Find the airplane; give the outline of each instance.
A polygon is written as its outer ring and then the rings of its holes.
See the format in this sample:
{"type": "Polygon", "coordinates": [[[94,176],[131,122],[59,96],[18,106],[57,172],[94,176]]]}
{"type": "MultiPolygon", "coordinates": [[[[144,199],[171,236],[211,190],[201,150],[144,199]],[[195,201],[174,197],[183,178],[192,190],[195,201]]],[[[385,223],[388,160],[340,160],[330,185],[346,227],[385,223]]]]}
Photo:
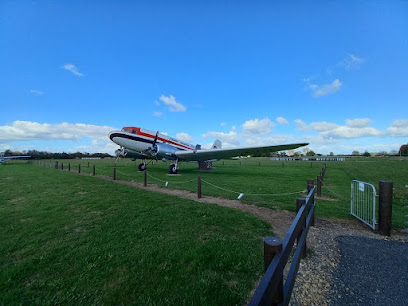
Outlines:
{"type": "Polygon", "coordinates": [[[213,160],[243,156],[265,154],[272,152],[295,149],[304,146],[308,145],[308,143],[302,143],[288,144],[269,146],[260,146],[244,147],[224,149],[220,140],[216,140],[210,149],[201,149],[201,145],[193,145],[169,136],[138,127],[124,127],[120,130],[116,130],[109,133],[109,139],[120,146],[116,153],[117,158],[124,157],[129,154],[133,156],[135,161],[138,158],[143,160],[143,163],[139,164],[139,171],[143,171],[147,168],[146,159],[168,161],[172,162],[169,168],[169,174],[178,174],[178,162],[189,161],[197,161],[201,170],[210,170],[212,165],[213,160]]]}
{"type": "Polygon", "coordinates": [[[0,156],[0,164],[2,164],[8,160],[11,159],[25,158],[29,158],[32,156],[10,156],[4,157],[6,156],[0,156]]]}

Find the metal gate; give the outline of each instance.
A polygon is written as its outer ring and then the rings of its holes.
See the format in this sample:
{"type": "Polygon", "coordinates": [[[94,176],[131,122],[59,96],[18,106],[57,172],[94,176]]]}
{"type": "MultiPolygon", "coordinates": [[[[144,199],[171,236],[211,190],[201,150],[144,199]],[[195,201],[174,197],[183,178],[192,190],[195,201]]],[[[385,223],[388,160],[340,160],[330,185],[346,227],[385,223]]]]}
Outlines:
{"type": "Polygon", "coordinates": [[[353,180],[351,184],[351,208],[350,213],[357,218],[375,230],[377,225],[376,218],[376,192],[375,187],[371,184],[363,182],[357,180],[353,180]]]}

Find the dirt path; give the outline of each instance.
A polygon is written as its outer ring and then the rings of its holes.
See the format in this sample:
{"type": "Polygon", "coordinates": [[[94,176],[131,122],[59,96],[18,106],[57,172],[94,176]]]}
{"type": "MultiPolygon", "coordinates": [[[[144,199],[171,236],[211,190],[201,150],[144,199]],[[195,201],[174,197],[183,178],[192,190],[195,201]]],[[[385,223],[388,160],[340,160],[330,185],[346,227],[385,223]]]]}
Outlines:
{"type": "MultiPolygon", "coordinates": [[[[340,259],[340,252],[338,244],[338,238],[342,236],[347,236],[368,237],[380,240],[388,240],[408,242],[408,238],[405,232],[399,231],[393,231],[391,237],[383,237],[373,232],[360,222],[356,220],[339,220],[315,218],[315,226],[310,228],[307,240],[308,252],[308,257],[301,262],[291,300],[291,305],[329,305],[333,303],[329,300],[336,288],[333,285],[333,272],[339,263],[340,259]]],[[[283,239],[295,216],[295,214],[291,212],[280,210],[273,210],[243,203],[237,200],[231,200],[215,197],[206,196],[198,199],[197,194],[186,191],[162,188],[155,185],[149,185],[145,187],[140,183],[116,180],[115,181],[110,177],[97,175],[97,177],[106,180],[121,184],[152,191],[172,195],[202,203],[209,203],[231,208],[250,213],[270,224],[274,233],[279,237],[283,239]]]]}

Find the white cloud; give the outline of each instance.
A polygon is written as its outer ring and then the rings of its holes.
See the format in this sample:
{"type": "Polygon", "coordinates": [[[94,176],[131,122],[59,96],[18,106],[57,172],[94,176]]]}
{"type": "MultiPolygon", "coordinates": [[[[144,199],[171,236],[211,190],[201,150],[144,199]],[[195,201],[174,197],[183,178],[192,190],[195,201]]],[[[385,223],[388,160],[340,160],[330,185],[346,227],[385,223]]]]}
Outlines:
{"type": "Polygon", "coordinates": [[[194,141],[194,138],[187,133],[183,132],[176,134],[176,138],[183,141],[190,142],[194,141]]]}
{"type": "Polygon", "coordinates": [[[268,137],[252,137],[244,139],[246,140],[246,141],[245,145],[252,146],[259,146],[276,145],[288,143],[288,135],[272,135],[268,137]]]}
{"type": "Polygon", "coordinates": [[[36,89],[30,89],[30,93],[37,96],[40,96],[44,94],[44,92],[36,89]]]}
{"type": "Polygon", "coordinates": [[[357,128],[366,127],[370,125],[371,125],[372,122],[371,119],[367,118],[359,118],[357,119],[346,119],[346,126],[353,128],[357,128]]]}
{"type": "Polygon", "coordinates": [[[297,129],[300,131],[310,131],[311,129],[305,122],[300,119],[296,119],[295,122],[297,125],[297,129]]]}
{"type": "Polygon", "coordinates": [[[21,141],[32,140],[69,140],[76,141],[84,137],[97,138],[104,140],[108,140],[108,133],[116,128],[105,126],[98,126],[79,123],[74,124],[63,122],[65,123],[56,124],[40,123],[28,121],[15,121],[10,125],[0,126],[0,141],[14,141],[18,140],[21,141]]]}
{"type": "Polygon", "coordinates": [[[180,103],[176,101],[174,96],[171,95],[169,96],[168,97],[162,94],[159,99],[166,105],[169,106],[169,110],[173,112],[182,112],[186,111],[186,107],[180,103]]]}
{"type": "Polygon", "coordinates": [[[365,59],[352,54],[348,54],[347,57],[342,60],[339,64],[339,65],[344,67],[347,70],[357,69],[367,60],[365,59]]]}
{"type": "Polygon", "coordinates": [[[320,132],[325,132],[329,131],[334,130],[339,127],[338,126],[338,125],[334,123],[329,123],[325,121],[321,122],[313,122],[310,124],[310,128],[313,130],[320,132]]]}
{"type": "Polygon", "coordinates": [[[279,124],[288,125],[289,123],[287,119],[283,117],[277,117],[276,120],[279,124]]]}
{"type": "Polygon", "coordinates": [[[226,126],[227,123],[226,122],[222,122],[221,121],[220,126],[226,126]]]}
{"type": "Polygon", "coordinates": [[[338,126],[336,129],[324,132],[322,132],[322,135],[338,138],[357,138],[366,137],[381,136],[382,132],[372,127],[360,127],[356,128],[345,126],[338,126]]]}
{"type": "Polygon", "coordinates": [[[309,87],[312,91],[313,92],[312,95],[316,98],[332,94],[338,91],[342,85],[341,81],[339,79],[335,79],[332,83],[328,84],[321,85],[313,84],[309,85],[309,87]]]}
{"type": "Polygon", "coordinates": [[[408,137],[408,120],[394,120],[391,125],[386,131],[387,135],[395,137],[408,137]]]}
{"type": "Polygon", "coordinates": [[[72,73],[77,76],[83,76],[83,73],[79,72],[78,68],[73,64],[65,64],[64,66],[63,64],[63,69],[70,71],[72,73]]]}
{"type": "Polygon", "coordinates": [[[274,127],[274,123],[268,118],[265,118],[261,120],[257,119],[252,120],[248,120],[243,124],[243,128],[244,132],[248,132],[252,134],[265,135],[272,133],[272,128],[274,127]]]}
{"type": "Polygon", "coordinates": [[[157,117],[161,117],[163,114],[163,112],[155,111],[153,112],[153,116],[157,117]]]}
{"type": "Polygon", "coordinates": [[[371,120],[367,118],[363,118],[361,119],[346,119],[346,126],[341,126],[334,123],[324,122],[313,122],[309,125],[299,119],[295,120],[297,124],[297,129],[301,131],[315,131],[321,133],[319,134],[326,137],[341,138],[355,138],[366,137],[381,136],[385,133],[367,125],[371,124],[371,120]]]}
{"type": "Polygon", "coordinates": [[[212,138],[221,140],[223,143],[223,147],[229,147],[224,144],[224,142],[234,146],[239,145],[239,139],[238,135],[236,131],[236,127],[234,125],[229,133],[218,132],[214,131],[210,131],[202,135],[202,137],[207,138],[212,138]]]}

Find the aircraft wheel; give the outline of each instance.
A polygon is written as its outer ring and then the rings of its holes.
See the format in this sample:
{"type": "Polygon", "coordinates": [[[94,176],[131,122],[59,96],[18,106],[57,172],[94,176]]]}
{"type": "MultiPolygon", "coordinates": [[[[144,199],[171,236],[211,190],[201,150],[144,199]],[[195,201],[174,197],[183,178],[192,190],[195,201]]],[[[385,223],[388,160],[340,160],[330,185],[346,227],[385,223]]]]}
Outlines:
{"type": "Polygon", "coordinates": [[[175,164],[171,164],[169,167],[169,174],[177,174],[178,170],[175,164]]]}
{"type": "Polygon", "coordinates": [[[144,171],[146,168],[146,164],[145,163],[141,163],[141,165],[140,163],[138,167],[139,171],[144,171]]]}

